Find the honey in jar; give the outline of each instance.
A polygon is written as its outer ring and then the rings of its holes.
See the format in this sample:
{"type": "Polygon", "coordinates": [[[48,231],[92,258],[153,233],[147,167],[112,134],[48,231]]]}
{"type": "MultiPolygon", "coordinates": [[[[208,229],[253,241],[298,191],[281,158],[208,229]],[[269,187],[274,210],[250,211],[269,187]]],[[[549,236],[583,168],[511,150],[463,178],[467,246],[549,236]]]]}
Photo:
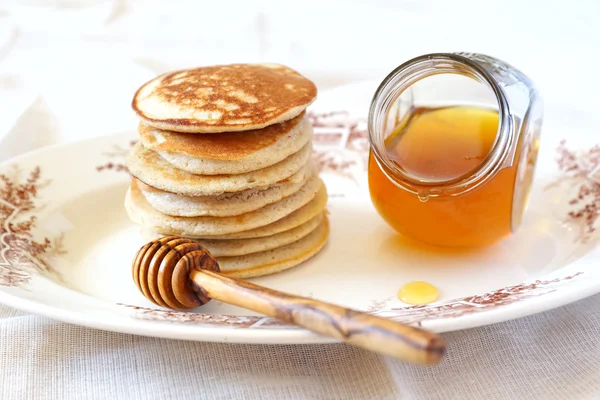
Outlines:
{"type": "Polygon", "coordinates": [[[369,189],[374,206],[386,222],[401,234],[426,243],[443,246],[466,247],[489,245],[505,238],[518,229],[524,214],[535,168],[541,122],[541,104],[534,86],[523,74],[504,63],[491,57],[469,54],[434,54],[411,60],[392,73],[381,85],[373,100],[369,121],[371,148],[369,163],[369,189]],[[426,77],[436,77],[423,85],[426,77]]]}

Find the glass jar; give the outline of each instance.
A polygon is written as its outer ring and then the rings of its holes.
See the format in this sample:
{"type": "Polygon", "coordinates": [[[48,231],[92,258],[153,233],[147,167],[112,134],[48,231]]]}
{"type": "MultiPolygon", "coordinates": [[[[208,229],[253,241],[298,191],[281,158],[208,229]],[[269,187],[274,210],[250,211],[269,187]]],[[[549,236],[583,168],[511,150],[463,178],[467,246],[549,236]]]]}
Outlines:
{"type": "Polygon", "coordinates": [[[538,92],[529,78],[507,63],[485,55],[469,53],[437,53],[424,55],[408,61],[391,72],[378,87],[371,104],[368,125],[371,150],[369,162],[369,189],[373,203],[379,213],[392,227],[405,236],[434,245],[460,247],[491,245],[515,232],[521,224],[528,200],[537,157],[542,119],[542,102],[538,92]]]}

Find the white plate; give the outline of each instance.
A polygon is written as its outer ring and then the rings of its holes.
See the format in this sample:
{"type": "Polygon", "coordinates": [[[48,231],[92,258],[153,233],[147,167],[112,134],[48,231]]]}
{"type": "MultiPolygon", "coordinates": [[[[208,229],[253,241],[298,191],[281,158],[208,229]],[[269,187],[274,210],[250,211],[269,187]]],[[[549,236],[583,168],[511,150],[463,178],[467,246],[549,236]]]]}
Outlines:
{"type": "MultiPolygon", "coordinates": [[[[330,195],[331,236],[328,245],[315,258],[289,271],[253,280],[259,284],[368,311],[441,332],[495,323],[547,310],[600,292],[599,254],[596,235],[586,232],[591,225],[569,216],[569,212],[600,201],[600,187],[593,176],[600,162],[600,151],[577,153],[572,161],[577,170],[565,175],[557,167],[554,148],[563,129],[555,115],[544,131],[541,155],[530,207],[520,232],[492,248],[475,252],[439,251],[405,242],[389,228],[375,212],[367,195],[366,172],[367,141],[363,120],[375,83],[367,82],[323,93],[311,111],[318,113],[340,110],[351,111],[317,120],[336,127],[317,126],[315,140],[317,155],[330,195]],[[406,281],[425,280],[437,286],[442,296],[437,303],[426,306],[409,306],[396,299],[397,291],[406,281]],[[577,204],[569,204],[584,184],[596,189],[599,194],[587,196],[577,204]]],[[[0,166],[0,301],[16,308],[77,324],[121,332],[182,339],[258,343],[298,343],[330,341],[305,330],[214,301],[194,313],[174,312],[157,308],[139,294],[130,276],[131,259],[143,242],[138,227],[128,220],[122,204],[129,179],[122,162],[136,134],[127,133],[44,149],[15,158],[0,166]]],[[[582,145],[575,132],[569,132],[569,141],[582,145]]]]}

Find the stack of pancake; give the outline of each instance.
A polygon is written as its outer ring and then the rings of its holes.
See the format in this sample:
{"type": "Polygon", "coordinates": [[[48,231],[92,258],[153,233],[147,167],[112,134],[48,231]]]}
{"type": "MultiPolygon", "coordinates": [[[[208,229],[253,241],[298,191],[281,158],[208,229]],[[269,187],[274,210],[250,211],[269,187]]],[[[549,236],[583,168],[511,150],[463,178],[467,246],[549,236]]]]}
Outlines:
{"type": "Polygon", "coordinates": [[[124,203],[129,217],[142,226],[146,241],[161,235],[176,235],[194,239],[207,248],[218,260],[223,273],[237,277],[253,277],[277,272],[297,265],[316,254],[326,243],[329,231],[325,210],[327,202],[326,189],[311,161],[313,128],[304,111],[316,99],[316,87],[312,82],[295,71],[281,65],[237,64],[183,70],[162,75],[143,85],[135,94],[132,106],[141,120],[138,129],[141,138],[127,157],[127,165],[133,178],[124,203]]]}

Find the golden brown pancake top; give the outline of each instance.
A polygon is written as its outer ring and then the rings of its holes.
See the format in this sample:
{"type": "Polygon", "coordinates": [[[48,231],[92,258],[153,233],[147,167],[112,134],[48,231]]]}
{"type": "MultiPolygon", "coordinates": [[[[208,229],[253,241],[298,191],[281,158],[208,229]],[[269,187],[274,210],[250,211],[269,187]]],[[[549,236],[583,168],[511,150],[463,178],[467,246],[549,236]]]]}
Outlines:
{"type": "Polygon", "coordinates": [[[271,145],[287,134],[300,123],[305,114],[303,111],[299,116],[281,123],[275,124],[262,129],[251,130],[243,132],[229,132],[199,135],[190,133],[175,132],[157,129],[142,122],[138,128],[144,145],[158,152],[164,151],[181,154],[185,154],[195,157],[222,160],[234,160],[241,159],[271,145]],[[163,138],[156,138],[155,133],[163,138]]]}
{"type": "Polygon", "coordinates": [[[147,123],[158,128],[184,132],[209,133],[257,129],[295,117],[314,101],[317,91],[315,84],[297,72],[285,66],[274,64],[232,64],[197,68],[173,72],[162,75],[144,84],[136,93],[132,102],[133,110],[147,123]]]}

